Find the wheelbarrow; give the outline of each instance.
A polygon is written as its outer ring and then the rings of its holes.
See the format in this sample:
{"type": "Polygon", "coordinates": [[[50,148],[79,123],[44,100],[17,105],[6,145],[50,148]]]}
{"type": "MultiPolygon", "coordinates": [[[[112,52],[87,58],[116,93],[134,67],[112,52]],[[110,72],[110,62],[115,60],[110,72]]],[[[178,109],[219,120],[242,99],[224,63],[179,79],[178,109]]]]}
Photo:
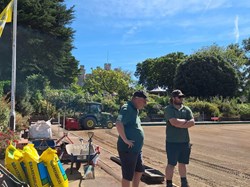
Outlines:
{"type": "Polygon", "coordinates": [[[94,134],[93,132],[88,132],[88,135],[89,139],[87,144],[85,144],[83,143],[83,139],[80,139],[81,143],[82,144],[67,144],[66,146],[66,150],[67,152],[70,156],[71,167],[70,168],[70,173],[71,175],[73,171],[73,167],[74,163],[76,164],[76,168],[78,171],[82,163],[84,163],[84,174],[83,178],[95,178],[95,175],[94,168],[97,162],[100,152],[99,147],[96,147],[96,149],[92,143],[92,139],[94,134]]]}
{"type": "Polygon", "coordinates": [[[62,163],[66,163],[70,162],[70,156],[67,152],[66,149],[66,145],[69,144],[74,144],[73,142],[68,135],[68,132],[64,132],[62,137],[57,140],[56,143],[56,147],[57,153],[59,158],[62,163]]]}

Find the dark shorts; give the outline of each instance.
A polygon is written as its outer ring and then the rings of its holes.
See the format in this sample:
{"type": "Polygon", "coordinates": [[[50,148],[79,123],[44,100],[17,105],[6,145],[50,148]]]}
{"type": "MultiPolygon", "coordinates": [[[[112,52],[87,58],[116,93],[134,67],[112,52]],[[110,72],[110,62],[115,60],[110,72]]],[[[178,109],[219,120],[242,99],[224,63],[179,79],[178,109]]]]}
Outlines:
{"type": "Polygon", "coordinates": [[[168,163],[169,164],[173,166],[177,166],[176,165],[178,161],[178,163],[189,164],[190,155],[191,151],[191,145],[188,143],[171,143],[167,142],[166,144],[166,148],[168,163]]]}
{"type": "Polygon", "coordinates": [[[142,159],[142,152],[137,153],[131,152],[119,152],[118,151],[121,162],[122,173],[123,179],[125,179],[129,181],[132,181],[134,174],[135,170],[137,172],[144,172],[144,167],[142,159]]]}

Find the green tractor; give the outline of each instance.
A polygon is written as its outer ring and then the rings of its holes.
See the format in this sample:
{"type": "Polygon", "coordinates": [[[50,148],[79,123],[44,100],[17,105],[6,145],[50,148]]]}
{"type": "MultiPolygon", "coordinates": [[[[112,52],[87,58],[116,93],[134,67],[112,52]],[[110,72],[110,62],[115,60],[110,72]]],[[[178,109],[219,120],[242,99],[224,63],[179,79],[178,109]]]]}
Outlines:
{"type": "Polygon", "coordinates": [[[88,130],[90,129],[94,129],[95,127],[99,127],[111,129],[113,128],[113,117],[110,113],[104,112],[102,112],[102,104],[97,102],[87,102],[89,103],[85,103],[82,113],[79,116],[79,124],[83,130],[84,129],[88,130]]]}

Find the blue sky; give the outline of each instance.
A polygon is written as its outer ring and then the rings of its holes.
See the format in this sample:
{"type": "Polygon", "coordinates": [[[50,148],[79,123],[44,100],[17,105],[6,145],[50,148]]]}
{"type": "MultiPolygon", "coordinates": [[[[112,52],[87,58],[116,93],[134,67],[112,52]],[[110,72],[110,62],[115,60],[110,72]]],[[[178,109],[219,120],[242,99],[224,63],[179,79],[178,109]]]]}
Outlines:
{"type": "Polygon", "coordinates": [[[199,0],[66,0],[67,7],[75,6],[75,18],[70,26],[76,31],[74,38],[74,45],[76,48],[72,52],[81,65],[84,65],[87,73],[91,73],[91,68],[104,67],[104,63],[112,63],[112,69],[116,68],[120,68],[125,71],[135,72],[137,63],[142,62],[148,58],[154,58],[163,56],[172,52],[182,52],[189,55],[202,48],[214,44],[224,47],[232,43],[237,43],[241,44],[242,40],[250,37],[250,1],[242,0],[209,0],[205,1],[199,0]]]}

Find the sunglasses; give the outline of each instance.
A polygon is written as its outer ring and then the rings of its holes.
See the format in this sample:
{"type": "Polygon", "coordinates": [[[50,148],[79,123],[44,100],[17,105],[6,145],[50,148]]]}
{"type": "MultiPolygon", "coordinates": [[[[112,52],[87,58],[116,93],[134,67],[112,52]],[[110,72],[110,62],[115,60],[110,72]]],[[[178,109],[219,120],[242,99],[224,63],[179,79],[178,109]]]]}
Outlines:
{"type": "Polygon", "coordinates": [[[177,96],[177,98],[182,99],[186,97],[183,96],[177,96]]]}

